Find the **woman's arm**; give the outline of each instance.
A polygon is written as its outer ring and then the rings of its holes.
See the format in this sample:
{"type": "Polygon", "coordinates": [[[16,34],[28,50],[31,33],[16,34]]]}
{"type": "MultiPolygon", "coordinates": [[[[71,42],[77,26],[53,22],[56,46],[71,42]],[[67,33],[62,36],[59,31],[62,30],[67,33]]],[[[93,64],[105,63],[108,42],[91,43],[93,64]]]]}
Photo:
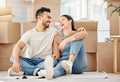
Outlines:
{"type": "Polygon", "coordinates": [[[67,43],[71,42],[75,40],[85,39],[86,38],[88,34],[86,30],[82,27],[83,28],[79,28],[78,31],[78,32],[67,38],[63,41],[60,43],[59,47],[61,50],[65,48],[64,47],[68,44],[67,43]]]}

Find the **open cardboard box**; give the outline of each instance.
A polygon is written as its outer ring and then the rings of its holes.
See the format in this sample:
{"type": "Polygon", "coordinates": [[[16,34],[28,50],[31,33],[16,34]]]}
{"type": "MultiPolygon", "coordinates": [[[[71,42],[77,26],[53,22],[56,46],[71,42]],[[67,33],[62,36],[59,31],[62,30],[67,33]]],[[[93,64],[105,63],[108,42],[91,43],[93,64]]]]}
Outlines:
{"type": "Polygon", "coordinates": [[[75,28],[77,29],[81,27],[84,27],[88,32],[88,36],[85,40],[85,44],[86,52],[89,53],[96,53],[97,51],[97,32],[98,22],[94,21],[88,21],[86,22],[75,22],[75,28]]]}

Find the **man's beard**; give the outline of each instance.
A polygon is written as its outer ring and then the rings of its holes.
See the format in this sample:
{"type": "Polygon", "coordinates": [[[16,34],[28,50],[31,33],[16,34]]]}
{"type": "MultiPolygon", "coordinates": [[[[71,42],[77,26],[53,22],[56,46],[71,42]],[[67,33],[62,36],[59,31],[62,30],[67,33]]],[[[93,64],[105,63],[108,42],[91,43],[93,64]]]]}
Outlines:
{"type": "Polygon", "coordinates": [[[49,21],[48,21],[45,23],[43,23],[43,25],[45,29],[50,27],[49,26],[50,23],[49,21]],[[49,23],[48,25],[47,23],[48,23],[49,22],[49,23]]]}

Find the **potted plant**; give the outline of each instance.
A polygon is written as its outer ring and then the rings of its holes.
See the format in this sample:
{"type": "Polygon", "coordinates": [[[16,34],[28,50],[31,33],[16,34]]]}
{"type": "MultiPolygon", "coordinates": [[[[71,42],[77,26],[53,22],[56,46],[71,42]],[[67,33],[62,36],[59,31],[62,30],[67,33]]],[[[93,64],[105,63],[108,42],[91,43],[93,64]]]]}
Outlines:
{"type": "Polygon", "coordinates": [[[117,12],[120,17],[120,1],[120,0],[104,0],[105,3],[107,1],[109,4],[107,8],[113,7],[114,8],[111,13],[110,16],[112,16],[112,14],[116,12],[116,14],[117,12]],[[119,3],[119,5],[117,6],[112,3],[112,2],[117,3],[115,4],[119,3]]]}
{"type": "Polygon", "coordinates": [[[108,4],[107,9],[110,8],[108,11],[108,19],[109,19],[111,24],[110,25],[110,31],[111,29],[110,34],[110,35],[113,34],[111,35],[120,34],[120,0],[104,0],[104,4],[106,1],[108,4]],[[114,15],[113,16],[113,14],[114,14],[114,15]],[[111,16],[112,16],[112,17],[111,18],[111,16]],[[117,26],[119,27],[116,27],[117,26]],[[113,31],[113,29],[114,29],[114,30],[113,31]],[[117,33],[116,34],[116,32],[117,32],[117,33]]]}

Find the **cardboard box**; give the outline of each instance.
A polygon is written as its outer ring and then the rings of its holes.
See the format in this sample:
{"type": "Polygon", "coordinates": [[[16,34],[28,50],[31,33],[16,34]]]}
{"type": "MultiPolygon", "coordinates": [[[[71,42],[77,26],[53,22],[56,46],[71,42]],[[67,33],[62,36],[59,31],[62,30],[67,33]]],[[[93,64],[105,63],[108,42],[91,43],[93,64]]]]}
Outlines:
{"type": "Polygon", "coordinates": [[[118,18],[109,18],[110,22],[110,35],[119,35],[120,33],[119,20],[118,18]],[[114,20],[114,21],[113,22],[113,20],[114,20]]]}
{"type": "Polygon", "coordinates": [[[98,48],[97,46],[98,54],[98,58],[97,56],[98,64],[98,71],[104,71],[109,72],[113,72],[113,43],[111,42],[107,43],[106,41],[105,43],[103,42],[99,43],[98,44],[98,48]]]}
{"type": "Polygon", "coordinates": [[[36,21],[35,16],[36,11],[40,8],[42,7],[46,7],[51,9],[51,13],[52,21],[58,21],[60,16],[60,7],[61,1],[59,0],[35,0],[35,3],[28,6],[28,21],[36,21]]]}
{"type": "Polygon", "coordinates": [[[10,58],[8,57],[0,57],[0,71],[6,71],[11,67],[10,58]]]}
{"type": "Polygon", "coordinates": [[[86,71],[97,71],[97,66],[96,53],[86,53],[88,61],[88,66],[86,71]]]}
{"type": "Polygon", "coordinates": [[[10,57],[12,53],[13,49],[13,47],[16,45],[12,43],[8,44],[0,44],[0,57],[10,57]]]}
{"type": "Polygon", "coordinates": [[[9,7],[0,7],[0,16],[11,15],[12,15],[11,8],[9,7]]]}
{"type": "Polygon", "coordinates": [[[11,68],[10,57],[12,55],[12,51],[15,44],[0,44],[0,71],[7,71],[10,66],[11,68]]]}
{"type": "MultiPolygon", "coordinates": [[[[112,11],[116,8],[112,7],[109,7],[108,9],[107,7],[107,19],[110,20],[110,35],[119,35],[120,33],[120,28],[119,23],[120,25],[119,21],[120,15],[119,17],[118,13],[115,12],[111,15],[113,16],[110,16],[112,11]]],[[[113,4],[115,6],[119,6],[120,4],[120,2],[110,2],[112,3],[108,3],[108,5],[113,4]]]]}
{"type": "Polygon", "coordinates": [[[87,21],[85,22],[75,22],[75,24],[74,24],[76,29],[81,28],[79,27],[83,27],[88,31],[97,31],[98,26],[98,22],[96,21],[87,21]]]}
{"type": "Polygon", "coordinates": [[[88,53],[96,53],[97,51],[97,31],[88,31],[88,35],[86,39],[84,41],[87,54],[88,53]]]}
{"type": "Polygon", "coordinates": [[[120,0],[108,0],[106,1],[118,2],[120,1],[120,0]]]}
{"type": "Polygon", "coordinates": [[[35,27],[36,26],[36,22],[31,22],[33,21],[29,22],[24,22],[23,25],[23,32],[25,32],[35,27]]]}
{"type": "Polygon", "coordinates": [[[15,43],[19,40],[20,36],[20,23],[4,22],[0,22],[0,43],[15,43]]]}
{"type": "Polygon", "coordinates": [[[84,40],[85,42],[85,46],[87,54],[88,53],[96,53],[97,51],[97,30],[98,22],[94,21],[88,21],[86,22],[75,22],[75,25],[76,29],[81,28],[79,27],[84,27],[88,32],[88,37],[84,40]]]}
{"type": "Polygon", "coordinates": [[[120,34],[120,17],[119,15],[117,19],[118,20],[118,24],[119,36],[120,34]]]}
{"type": "MultiPolygon", "coordinates": [[[[22,3],[26,5],[30,5],[33,4],[32,0],[21,0],[21,4],[22,3]]],[[[35,0],[34,1],[35,3],[35,0]]]]}
{"type": "Polygon", "coordinates": [[[120,60],[120,42],[118,43],[117,52],[118,50],[117,55],[117,61],[118,59],[117,64],[117,68],[118,70],[116,71],[120,72],[120,62],[119,64],[120,60]]]}
{"type": "MultiPolygon", "coordinates": [[[[112,7],[108,7],[110,8],[107,8],[107,17],[108,19],[112,17],[113,18],[118,16],[118,13],[114,12],[112,15],[111,17],[111,15],[112,11],[116,8],[112,7]]],[[[107,6],[111,5],[111,4],[117,7],[120,5],[120,0],[119,2],[115,2],[111,1],[112,2],[108,2],[107,6]]],[[[113,19],[113,21],[114,21],[114,20],[113,19]]]]}
{"type": "Polygon", "coordinates": [[[12,22],[12,16],[0,16],[0,22],[12,22]]]}
{"type": "MultiPolygon", "coordinates": [[[[113,43],[111,42],[106,43],[108,42],[100,42],[102,43],[98,43],[98,48],[97,46],[98,52],[98,59],[97,57],[98,63],[98,71],[102,71],[111,72],[109,73],[113,72],[113,54],[114,56],[113,49],[113,43]]],[[[118,55],[117,58],[118,61],[117,64],[118,62],[117,67],[119,73],[120,71],[120,62],[119,64],[120,60],[120,43],[119,41],[117,49],[118,53],[117,51],[118,55]]]]}

